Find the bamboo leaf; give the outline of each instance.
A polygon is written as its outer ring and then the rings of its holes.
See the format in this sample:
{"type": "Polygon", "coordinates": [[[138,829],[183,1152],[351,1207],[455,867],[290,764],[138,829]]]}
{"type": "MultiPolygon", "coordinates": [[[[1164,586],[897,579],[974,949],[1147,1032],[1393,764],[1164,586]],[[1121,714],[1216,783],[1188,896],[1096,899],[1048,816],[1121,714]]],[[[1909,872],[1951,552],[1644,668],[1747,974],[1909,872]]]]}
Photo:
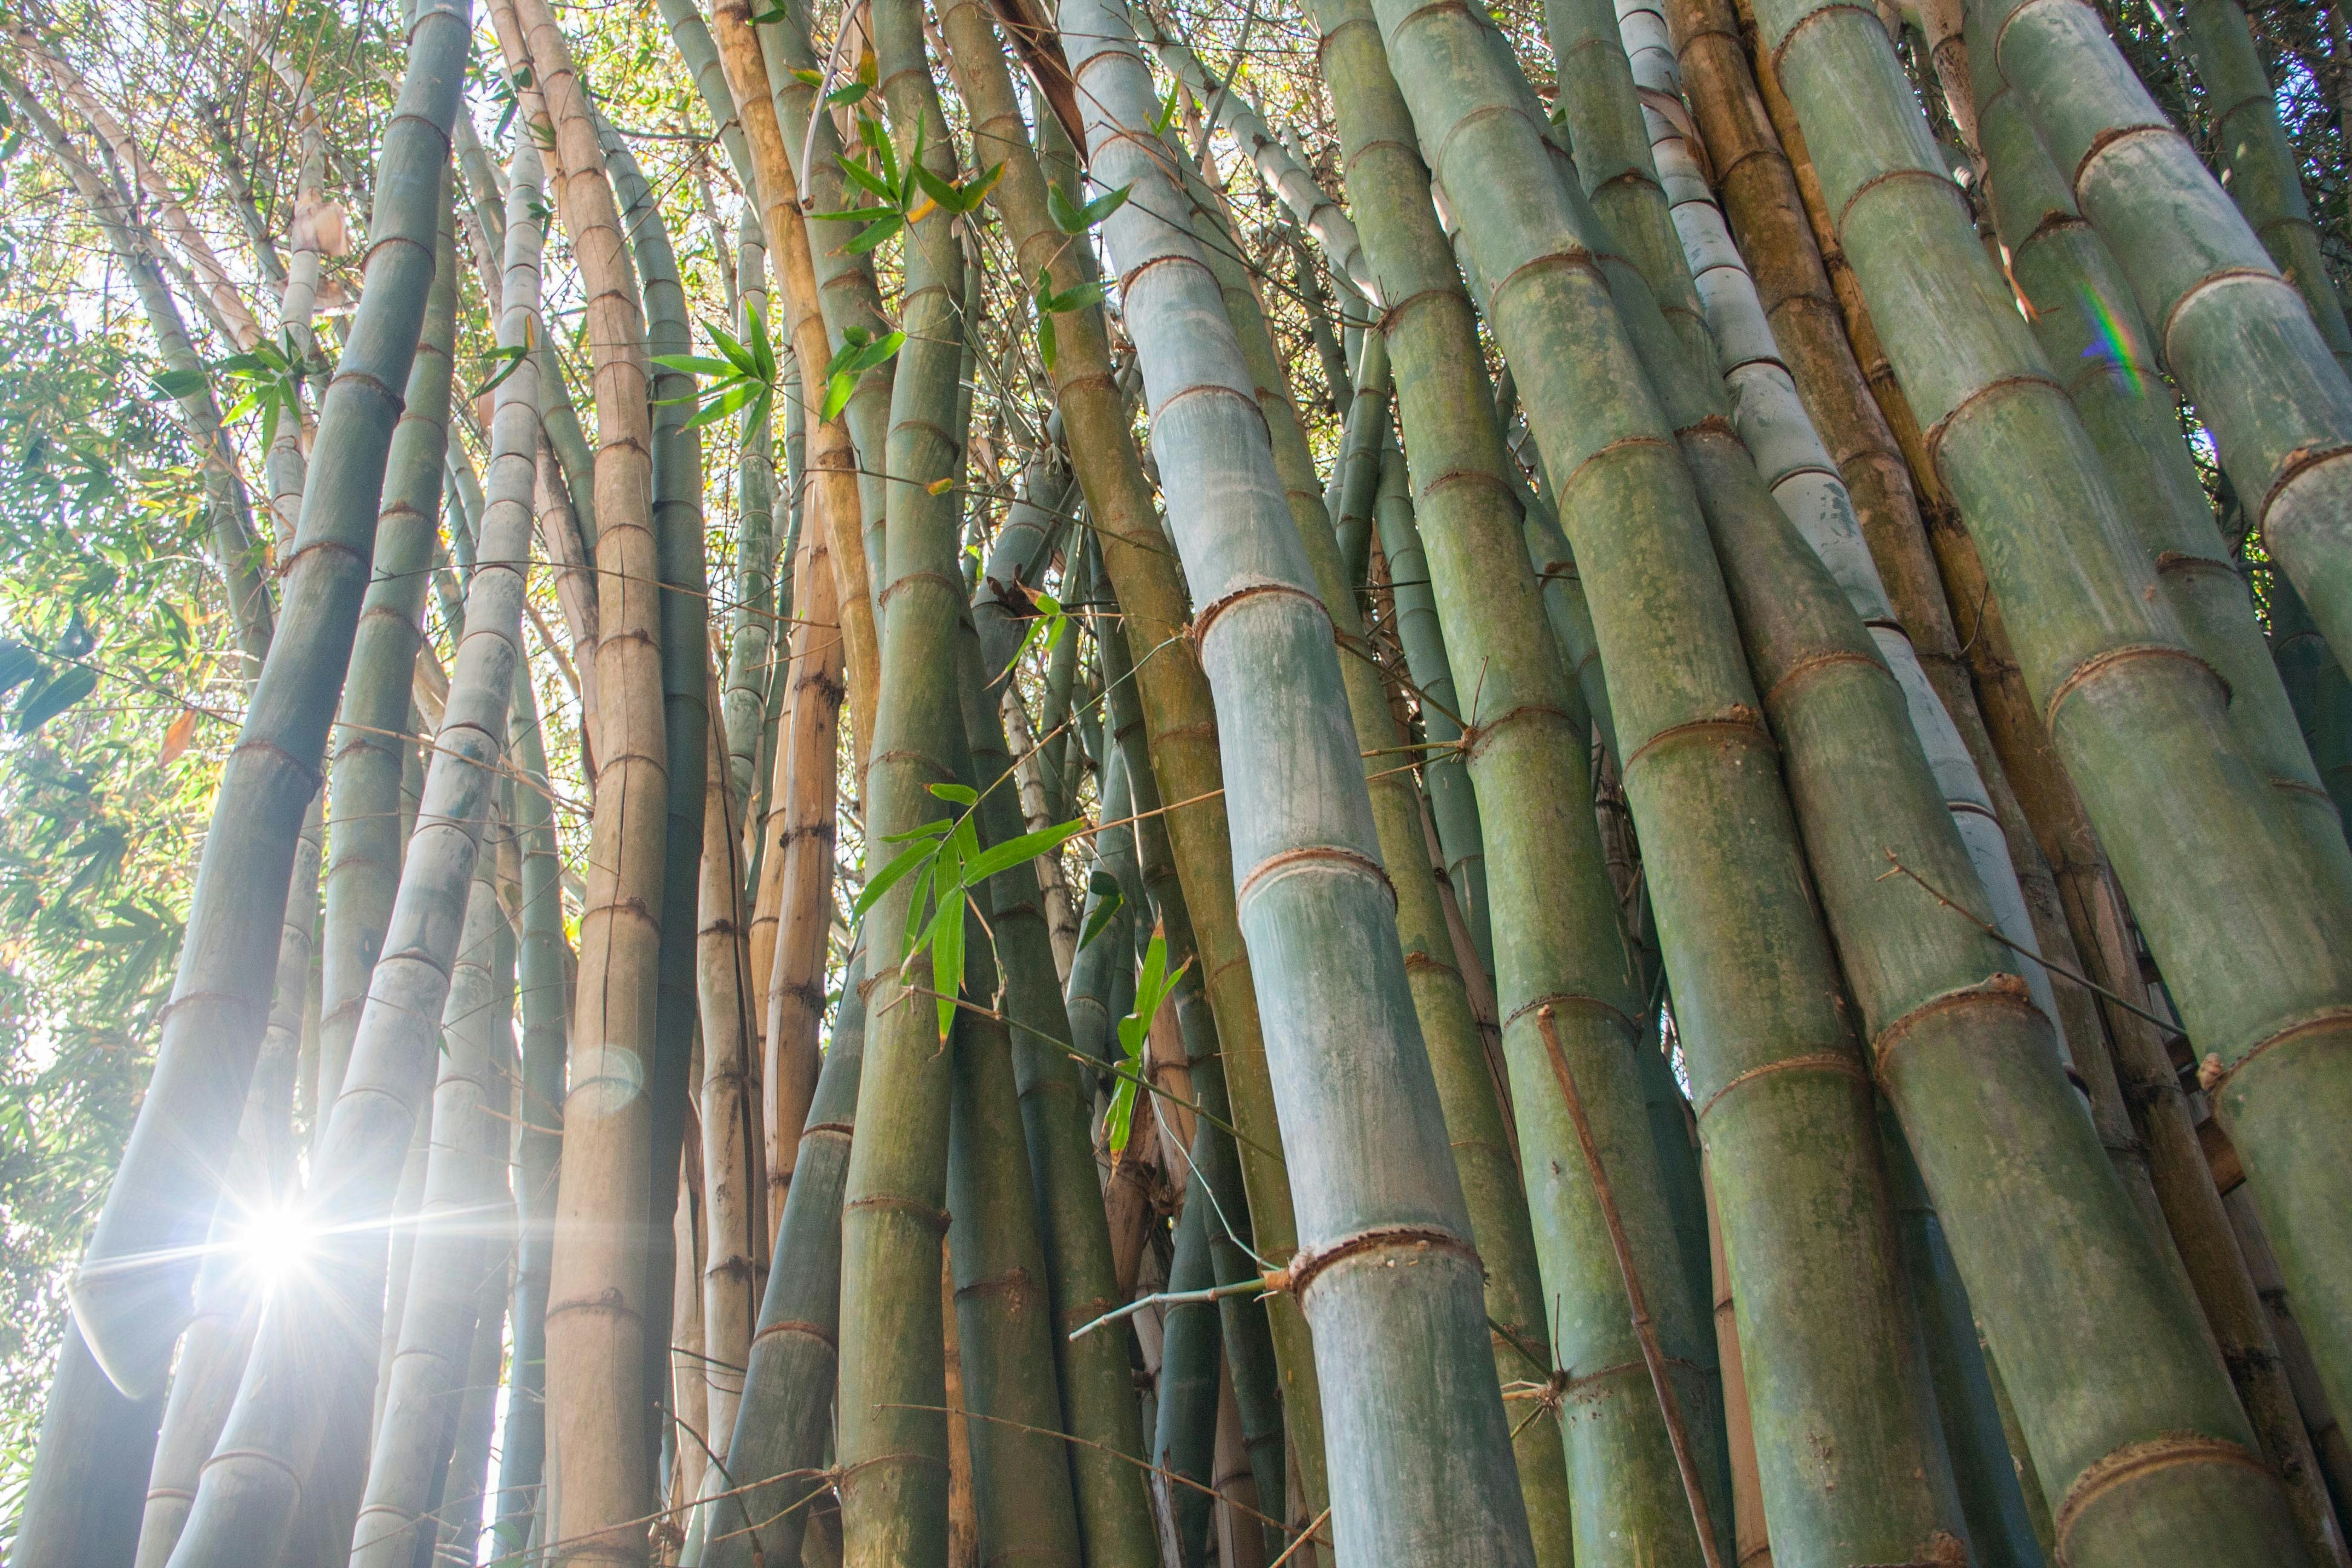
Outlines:
{"type": "Polygon", "coordinates": [[[1082,227],[1100,223],[1127,202],[1133,187],[1131,183],[1106,193],[1087,203],[1079,214],[1082,227]]]}
{"type": "Polygon", "coordinates": [[[828,422],[837,417],[855,394],[857,377],[845,372],[835,374],[828,378],[820,415],[821,421],[828,422]]]}
{"type": "Polygon", "coordinates": [[[207,379],[201,371],[182,369],[159,372],[151,378],[160,395],[175,399],[191,398],[202,393],[207,384],[207,379]]]}
{"type": "Polygon", "coordinates": [[[977,792],[970,787],[957,784],[929,784],[928,792],[937,798],[967,806],[976,804],[979,797],[977,792]]]}
{"type": "Polygon", "coordinates": [[[764,315],[756,303],[748,303],[746,309],[750,330],[750,345],[761,380],[772,385],[777,376],[777,363],[764,315]]]}
{"type": "Polygon", "coordinates": [[[923,864],[918,873],[905,930],[906,963],[910,964],[922,949],[928,935],[919,936],[924,930],[923,923],[938,866],[937,858],[933,858],[923,864]]]}
{"type": "MultiPolygon", "coordinates": [[[[954,185],[918,162],[911,165],[909,171],[917,184],[935,203],[942,207],[957,210],[953,205],[957,198],[957,190],[954,185]]],[[[913,220],[916,215],[909,213],[909,220],[913,220]]]]}
{"type": "Polygon", "coordinates": [[[39,656],[27,647],[11,640],[0,640],[0,696],[4,696],[16,686],[40,674],[44,667],[39,656]]]}
{"type": "Polygon", "coordinates": [[[1081,209],[1072,205],[1059,185],[1048,186],[1048,203],[1049,214],[1056,227],[1066,234],[1075,236],[1085,232],[1087,222],[1081,209]]]}
{"type": "Polygon", "coordinates": [[[1112,1101],[1106,1114],[1106,1142],[1114,1154],[1122,1153],[1130,1137],[1137,1090],[1136,1081],[1123,1075],[1118,1075],[1112,1101]]]}
{"type": "Polygon", "coordinates": [[[739,368],[729,361],[711,357],[689,354],[658,354],[651,356],[652,363],[661,367],[691,374],[735,375],[739,368]]]}
{"type": "MultiPolygon", "coordinates": [[[[856,161],[845,154],[837,154],[836,158],[845,175],[880,201],[895,204],[896,189],[856,161]]],[[[822,217],[829,215],[814,215],[822,217]]]]}
{"type": "Polygon", "coordinates": [[[1041,855],[1052,852],[1085,828],[1083,818],[1031,832],[992,847],[971,859],[963,868],[963,878],[968,885],[981,885],[991,878],[1041,855]]]}
{"type": "Polygon", "coordinates": [[[885,893],[917,866],[928,862],[933,852],[929,842],[911,846],[896,856],[877,873],[871,877],[853,904],[851,918],[853,923],[863,917],[885,893]]]}
{"type": "Polygon", "coordinates": [[[848,254],[864,254],[869,252],[897,235],[907,222],[895,212],[874,223],[841,248],[848,254]]]}
{"type": "Polygon", "coordinates": [[[1081,952],[1101,935],[1123,903],[1122,897],[1115,887],[1098,901],[1094,910],[1088,917],[1076,950],[1081,952]]]}
{"type": "Polygon", "coordinates": [[[960,886],[941,894],[930,933],[933,989],[938,994],[936,1003],[939,1031],[943,1041],[950,1030],[962,982],[965,949],[964,918],[965,890],[960,886]]]}
{"type": "Polygon", "coordinates": [[[27,690],[18,702],[14,717],[14,730],[18,735],[29,735],[91,693],[98,685],[98,674],[85,667],[74,666],[62,670],[52,679],[27,690]]]}

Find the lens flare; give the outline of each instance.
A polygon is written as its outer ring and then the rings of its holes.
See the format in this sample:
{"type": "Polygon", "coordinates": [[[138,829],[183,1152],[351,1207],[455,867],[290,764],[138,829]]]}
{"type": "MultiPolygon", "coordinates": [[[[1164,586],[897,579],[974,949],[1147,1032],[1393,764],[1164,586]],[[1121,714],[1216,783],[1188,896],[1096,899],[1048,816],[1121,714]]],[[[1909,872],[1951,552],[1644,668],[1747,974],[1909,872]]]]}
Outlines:
{"type": "Polygon", "coordinates": [[[2144,395],[2145,386],[2128,327],[2098,294],[2085,288],[2082,294],[2093,330],[2093,341],[2084,350],[2081,357],[2101,361],[2116,367],[2124,384],[2135,396],[2144,395]]]}
{"type": "Polygon", "coordinates": [[[309,1215],[293,1205],[278,1205],[250,1212],[233,1233],[229,1243],[242,1268],[265,1289],[274,1289],[302,1271],[315,1252],[318,1234],[309,1215]]]}

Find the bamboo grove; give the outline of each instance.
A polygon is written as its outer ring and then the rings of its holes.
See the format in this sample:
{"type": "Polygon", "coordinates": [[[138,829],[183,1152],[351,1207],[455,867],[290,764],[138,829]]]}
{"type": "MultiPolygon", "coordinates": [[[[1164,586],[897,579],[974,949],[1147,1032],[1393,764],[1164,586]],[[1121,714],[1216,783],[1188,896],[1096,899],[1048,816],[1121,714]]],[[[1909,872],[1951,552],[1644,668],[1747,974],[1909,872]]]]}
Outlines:
{"type": "MultiPolygon", "coordinates": [[[[686,0],[572,11],[542,0],[406,0],[396,9],[229,4],[194,13],[29,5],[5,21],[0,208],[50,225],[58,341],[129,343],[70,416],[128,451],[167,453],[181,662],[141,685],[94,595],[39,632],[31,575],[4,596],[12,766],[55,792],[118,690],[168,698],[189,832],[36,864],[7,908],[44,921],[142,866],[172,911],[142,982],[74,993],[135,1035],[103,1176],[62,1219],[37,1444],[9,1500],[18,1568],[410,1568],[433,1562],[754,1568],[1838,1565],[2352,1565],[2352,336],[2340,291],[2352,30],[2340,5],[2050,0],[686,0]]],[[[128,562],[86,484],[57,536],[128,562]]],[[[0,363],[7,408],[51,397],[38,356],[0,363]]]]}

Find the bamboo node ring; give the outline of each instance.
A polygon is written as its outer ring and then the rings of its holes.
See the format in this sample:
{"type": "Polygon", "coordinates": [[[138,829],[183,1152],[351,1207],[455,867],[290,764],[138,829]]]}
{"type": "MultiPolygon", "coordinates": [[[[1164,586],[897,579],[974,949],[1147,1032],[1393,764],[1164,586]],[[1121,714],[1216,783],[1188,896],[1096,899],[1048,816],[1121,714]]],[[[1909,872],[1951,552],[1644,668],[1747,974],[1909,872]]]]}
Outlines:
{"type": "Polygon", "coordinates": [[[1320,1247],[1303,1248],[1278,1272],[1282,1287],[1303,1303],[1307,1287],[1330,1267],[1348,1258],[1385,1250],[1408,1251],[1416,1257],[1433,1252],[1466,1261],[1474,1268],[1481,1268],[1475,1246],[1452,1231],[1427,1226],[1398,1225],[1370,1227],[1320,1247]]]}

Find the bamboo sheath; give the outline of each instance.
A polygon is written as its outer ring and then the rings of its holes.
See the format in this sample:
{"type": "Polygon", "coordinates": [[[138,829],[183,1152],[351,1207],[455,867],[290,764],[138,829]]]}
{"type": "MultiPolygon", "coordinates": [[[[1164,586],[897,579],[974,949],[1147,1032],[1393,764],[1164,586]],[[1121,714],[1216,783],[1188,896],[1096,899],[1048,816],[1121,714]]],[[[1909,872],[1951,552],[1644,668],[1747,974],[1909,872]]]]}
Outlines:
{"type": "MultiPolygon", "coordinates": [[[[1939,172],[1890,49],[1840,14],[1764,7],[1758,12],[1792,104],[1809,117],[1822,183],[1864,290],[2004,607],[2028,689],[2044,704],[2053,739],[2107,847],[2200,1052],[2258,1193],[2274,1205],[2274,1237],[2312,1299],[2320,1347],[2333,1337],[2319,1281],[2339,1276],[2340,1228],[2316,1218],[2327,1167],[2312,1139],[2352,1081],[2334,1070],[2329,1051],[2347,984],[2336,934],[2347,911],[2331,877],[2305,852],[2230,726],[2219,681],[2187,648],[2144,554],[2126,531],[2096,455],[1939,172]],[[2214,912],[2245,910],[2224,927],[2233,940],[2214,941],[2214,912]]],[[[2061,1494],[2098,1455],[2043,1451],[2065,1441],[2021,1408],[2045,1484],[2061,1494]]],[[[2127,1549],[2130,1524],[2108,1525],[2126,1489],[2107,1488],[2061,1523],[2061,1539],[2093,1515],[2127,1549]]],[[[1965,1273],[1975,1274],[1969,1243],[1954,1231],[1965,1273]]],[[[2234,1441],[2242,1428],[2232,1420],[2211,1433],[2234,1441]]],[[[1932,1157],[1921,1151],[1932,1191],[1939,1186],[1932,1157]]]]}
{"type": "Polygon", "coordinates": [[[667,749],[662,728],[660,552],[654,525],[645,319],[586,91],[545,0],[516,0],[493,11],[511,67],[526,50],[554,151],[556,205],[583,276],[593,368],[597,446],[593,473],[599,623],[595,780],[564,1125],[546,1323],[547,1404],[555,1501],[547,1531],[572,1556],[624,1563],[643,1561],[654,1483],[645,1437],[651,1418],[646,1259],[656,1021],[665,866],[667,749]]]}
{"type": "MultiPolygon", "coordinates": [[[[1972,51],[1971,73],[2014,88],[2024,114],[2068,180],[2082,214],[2107,241],[2147,321],[2157,325],[2156,348],[2212,432],[2218,456],[2272,554],[2295,584],[2334,647],[2352,647],[2352,551],[2347,551],[2347,518],[2352,518],[2352,385],[2301,292],[2279,276],[2255,231],[2142,87],[2095,12],[2069,3],[1993,4],[1979,25],[1988,47],[1972,51]]],[[[2226,78],[2219,95],[2244,89],[2226,78]]],[[[2324,268],[2311,283],[2329,289],[2324,268]]]]}
{"type": "MultiPolygon", "coordinates": [[[[520,649],[523,569],[529,557],[530,454],[537,445],[536,376],[510,376],[499,426],[500,464],[467,592],[467,629],[386,937],[343,1085],[317,1152],[310,1217],[322,1239],[313,1271],[272,1299],[214,1462],[207,1467],[173,1563],[241,1562],[286,1545],[314,1553],[329,1529],[350,1534],[357,1496],[341,1504],[340,1468],[361,1449],[349,1432],[369,1409],[366,1401],[334,1395],[358,1388],[374,1362],[383,1271],[380,1225],[429,1086],[443,1006],[448,998],[467,889],[478,866],[482,826],[490,814],[520,649]],[[293,1383],[325,1391],[317,1399],[287,1403],[280,1392],[293,1383]]],[[[536,296],[537,230],[525,217],[510,226],[504,342],[522,343],[536,296]]]]}
{"type": "Polygon", "coordinates": [[[1157,140],[1145,131],[1155,95],[1123,13],[1085,0],[1061,8],[1096,182],[1131,192],[1105,226],[1139,353],[1172,530],[1202,610],[1195,632],[1219,706],[1241,922],[1257,956],[1253,973],[1266,1017],[1276,1085],[1297,1131],[1333,1122],[1344,1136],[1290,1139],[1284,1147],[1301,1201],[1301,1248],[1287,1274],[1318,1337],[1323,1414],[1354,1446],[1331,1475],[1333,1528],[1340,1559],[1379,1549],[1391,1561],[1534,1561],[1498,1391],[1493,1384],[1468,1220],[1401,963],[1392,900],[1387,891],[1327,613],[1314,596],[1245,366],[1157,140]],[[1409,1335],[1425,1350],[1408,1363],[1370,1363],[1343,1350],[1358,1336],[1409,1335]]]}
{"type": "MultiPolygon", "coordinates": [[[[1192,602],[1135,448],[1126,402],[1114,380],[1104,314],[1092,307],[1056,317],[1055,395],[1075,473],[1119,610],[1160,795],[1165,801],[1192,803],[1166,821],[1216,1024],[1236,1126],[1244,1135],[1241,1162],[1257,1249],[1278,1267],[1297,1249],[1286,1169],[1269,1153],[1282,1143],[1249,961],[1235,910],[1228,802],[1222,796],[1218,720],[1196,648],[1182,634],[1192,619],[1192,602]]],[[[1060,133],[1050,118],[1039,128],[1047,158],[1030,153],[1001,49],[986,43],[983,19],[955,5],[941,21],[951,44],[949,62],[975,125],[975,157],[1004,168],[989,198],[1007,223],[1024,276],[1045,269],[1061,294],[1092,279],[1092,257],[1061,232],[1049,216],[1046,168],[1060,133]]],[[[1310,1518],[1326,1500],[1319,1398],[1307,1327],[1294,1300],[1279,1296],[1267,1307],[1310,1518]]],[[[1092,1021],[1074,1008],[1073,1043],[1092,1021]]],[[[1084,205],[1074,181],[1065,196],[1084,205]]]]}
{"type": "Polygon", "coordinates": [[[467,29],[460,9],[429,5],[410,25],[410,69],[383,148],[369,269],[383,284],[372,309],[366,292],[320,416],[320,434],[295,554],[288,564],[280,632],[271,644],[281,675],[272,681],[267,663],[216,800],[222,828],[207,836],[175,994],[185,1001],[167,1010],[155,1074],[83,1264],[70,1290],[78,1321],[100,1364],[136,1395],[157,1388],[187,1312],[194,1255],[215,1205],[217,1152],[229,1145],[265,1022],[286,886],[305,801],[316,791],[318,764],[362,593],[386,447],[423,314],[456,97],[467,29]]]}

